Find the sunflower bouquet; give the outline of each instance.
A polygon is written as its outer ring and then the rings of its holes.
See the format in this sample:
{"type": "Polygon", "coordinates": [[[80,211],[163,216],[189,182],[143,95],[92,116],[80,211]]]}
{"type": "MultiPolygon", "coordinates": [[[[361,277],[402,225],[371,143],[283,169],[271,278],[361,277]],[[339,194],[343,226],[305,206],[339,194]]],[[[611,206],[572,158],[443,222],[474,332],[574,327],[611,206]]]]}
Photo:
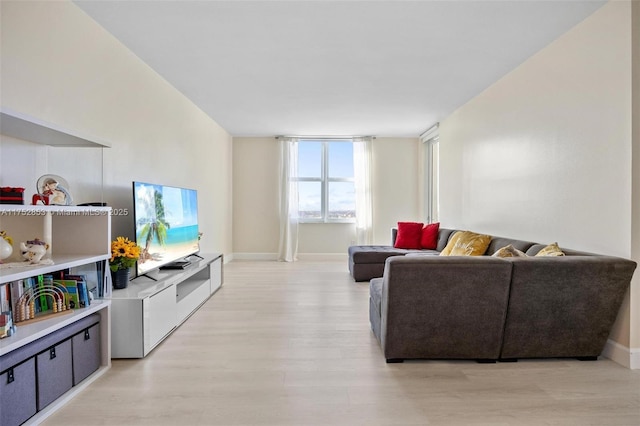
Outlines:
{"type": "Polygon", "coordinates": [[[132,267],[138,259],[140,255],[140,247],[137,246],[135,242],[131,241],[125,237],[117,237],[111,244],[111,252],[110,267],[111,271],[116,272],[117,270],[128,269],[132,267]]]}

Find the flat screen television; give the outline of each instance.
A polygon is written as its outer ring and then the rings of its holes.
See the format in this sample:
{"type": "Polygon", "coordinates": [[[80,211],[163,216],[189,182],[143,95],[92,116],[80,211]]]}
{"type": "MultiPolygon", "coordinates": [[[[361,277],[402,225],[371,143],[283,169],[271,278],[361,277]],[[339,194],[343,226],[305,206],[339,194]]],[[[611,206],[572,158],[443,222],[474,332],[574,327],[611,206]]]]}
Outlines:
{"type": "Polygon", "coordinates": [[[197,190],[149,183],[133,181],[133,212],[135,223],[135,237],[137,245],[141,247],[141,253],[137,263],[137,276],[145,275],[162,267],[169,267],[184,266],[186,258],[199,252],[198,204],[197,190]]]}

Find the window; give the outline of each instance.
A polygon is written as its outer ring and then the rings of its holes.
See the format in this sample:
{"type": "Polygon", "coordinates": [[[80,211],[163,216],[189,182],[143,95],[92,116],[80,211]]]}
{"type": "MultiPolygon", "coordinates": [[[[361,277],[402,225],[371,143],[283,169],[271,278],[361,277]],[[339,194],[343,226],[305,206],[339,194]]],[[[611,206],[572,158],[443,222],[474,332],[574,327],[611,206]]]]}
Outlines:
{"type": "Polygon", "coordinates": [[[340,140],[300,139],[298,146],[298,206],[300,222],[353,222],[355,218],[355,196],[354,177],[353,144],[349,139],[340,140]]]}

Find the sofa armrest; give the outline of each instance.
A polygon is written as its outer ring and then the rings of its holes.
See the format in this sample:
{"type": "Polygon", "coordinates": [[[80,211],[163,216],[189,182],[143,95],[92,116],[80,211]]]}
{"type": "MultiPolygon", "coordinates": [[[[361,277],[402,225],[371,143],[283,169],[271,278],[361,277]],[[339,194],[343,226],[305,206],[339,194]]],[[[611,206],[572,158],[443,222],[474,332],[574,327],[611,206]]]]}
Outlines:
{"type": "Polygon", "coordinates": [[[421,257],[395,257],[387,259],[384,272],[381,305],[381,343],[386,359],[424,358],[495,359],[499,357],[508,302],[512,264],[501,259],[486,257],[451,257],[425,256],[421,257]]]}

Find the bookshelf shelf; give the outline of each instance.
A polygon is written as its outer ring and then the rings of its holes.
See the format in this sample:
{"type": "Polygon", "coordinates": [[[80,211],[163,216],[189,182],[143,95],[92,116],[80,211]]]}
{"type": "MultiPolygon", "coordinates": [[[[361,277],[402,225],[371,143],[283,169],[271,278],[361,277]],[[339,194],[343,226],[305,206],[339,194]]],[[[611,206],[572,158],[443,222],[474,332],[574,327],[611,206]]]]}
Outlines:
{"type": "Polygon", "coordinates": [[[89,308],[77,309],[65,315],[56,316],[38,321],[22,325],[18,322],[18,332],[13,336],[4,339],[0,339],[0,357],[10,352],[48,335],[91,314],[99,312],[110,306],[110,301],[102,299],[100,300],[94,300],[89,308]]]}

